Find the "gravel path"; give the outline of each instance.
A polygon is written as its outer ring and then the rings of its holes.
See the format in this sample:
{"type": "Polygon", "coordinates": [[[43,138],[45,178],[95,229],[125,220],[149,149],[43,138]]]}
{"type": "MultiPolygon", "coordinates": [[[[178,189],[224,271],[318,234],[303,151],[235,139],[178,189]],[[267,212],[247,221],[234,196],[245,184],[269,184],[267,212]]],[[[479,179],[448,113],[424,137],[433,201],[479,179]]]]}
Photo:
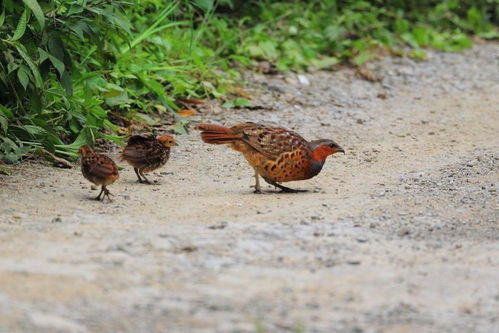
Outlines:
{"type": "Polygon", "coordinates": [[[253,103],[266,108],[258,110],[223,110],[216,104],[207,105],[193,120],[232,124],[242,121],[265,121],[294,129],[307,138],[332,138],[348,151],[329,159],[319,177],[288,185],[311,190],[307,193],[283,194],[266,185],[267,193],[260,195],[251,194],[252,171],[240,155],[223,147],[202,145],[196,132],[181,137],[168,165],[150,178],[161,180],[160,187],[135,184],[135,174],[128,168],[122,171],[120,181],[110,188],[115,195],[114,203],[104,204],[87,199],[96,195],[77,169],[63,170],[36,164],[0,181],[0,332],[411,332],[499,332],[499,221],[497,193],[499,180],[499,43],[486,43],[464,53],[446,54],[431,52],[429,61],[419,62],[404,58],[385,58],[367,67],[381,82],[369,82],[352,70],[269,76],[247,74],[248,90],[255,97],[253,103]]]}

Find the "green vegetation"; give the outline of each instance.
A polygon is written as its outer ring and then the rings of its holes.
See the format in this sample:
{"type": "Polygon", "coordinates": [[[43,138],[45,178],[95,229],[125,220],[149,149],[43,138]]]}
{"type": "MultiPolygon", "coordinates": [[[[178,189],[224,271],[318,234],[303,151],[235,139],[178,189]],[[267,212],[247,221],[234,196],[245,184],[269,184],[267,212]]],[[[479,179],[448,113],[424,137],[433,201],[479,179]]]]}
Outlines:
{"type": "MultiPolygon", "coordinates": [[[[41,149],[63,156],[74,157],[80,144],[92,144],[98,137],[121,143],[130,123],[153,125],[160,119],[173,122],[172,130],[183,134],[188,121],[179,114],[179,98],[222,98],[232,90],[239,77],[238,68],[254,68],[259,61],[265,61],[279,71],[330,67],[342,62],[360,66],[383,52],[402,54],[405,46],[411,49],[406,55],[422,60],[428,47],[446,51],[457,51],[471,46],[470,35],[488,39],[498,38],[499,4],[498,0],[445,0],[441,1],[417,0],[364,1],[342,0],[285,1],[203,0],[164,1],[156,0],[2,0],[0,4],[0,162],[15,163],[28,153],[41,149]]],[[[225,107],[243,107],[249,104],[244,98],[224,101],[225,107]]]]}

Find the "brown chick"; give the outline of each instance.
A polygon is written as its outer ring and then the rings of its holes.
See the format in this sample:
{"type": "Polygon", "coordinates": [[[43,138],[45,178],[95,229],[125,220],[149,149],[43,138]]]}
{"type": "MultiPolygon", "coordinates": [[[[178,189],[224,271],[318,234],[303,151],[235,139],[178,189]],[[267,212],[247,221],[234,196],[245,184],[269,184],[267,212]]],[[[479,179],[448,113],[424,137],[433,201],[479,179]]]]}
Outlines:
{"type": "Polygon", "coordinates": [[[101,185],[101,190],[99,194],[95,199],[98,200],[103,200],[106,196],[110,202],[111,200],[110,195],[112,195],[107,188],[107,186],[115,182],[119,177],[118,168],[112,159],[104,155],[95,153],[93,149],[85,145],[79,148],[79,153],[81,157],[81,168],[83,176],[88,180],[96,185],[101,185]]]}
{"type": "Polygon", "coordinates": [[[285,192],[298,192],[302,190],[295,190],[284,186],[279,183],[285,182],[309,179],[317,175],[321,170],[328,156],[338,152],[345,152],[342,148],[332,140],[322,139],[309,142],[295,132],[283,128],[248,122],[239,124],[229,128],[223,126],[207,124],[201,124],[197,126],[201,131],[202,140],[207,143],[214,144],[227,144],[233,149],[242,153],[250,165],[254,168],[256,181],[255,188],[255,193],[262,193],[259,181],[259,174],[268,183],[279,188],[285,192]]]}
{"type": "Polygon", "coordinates": [[[130,164],[134,169],[140,183],[153,184],[145,177],[144,173],[149,173],[165,165],[169,158],[170,154],[170,150],[172,146],[177,145],[175,139],[172,137],[167,135],[157,138],[151,135],[134,135],[129,138],[127,145],[122,153],[121,158],[130,164]]]}

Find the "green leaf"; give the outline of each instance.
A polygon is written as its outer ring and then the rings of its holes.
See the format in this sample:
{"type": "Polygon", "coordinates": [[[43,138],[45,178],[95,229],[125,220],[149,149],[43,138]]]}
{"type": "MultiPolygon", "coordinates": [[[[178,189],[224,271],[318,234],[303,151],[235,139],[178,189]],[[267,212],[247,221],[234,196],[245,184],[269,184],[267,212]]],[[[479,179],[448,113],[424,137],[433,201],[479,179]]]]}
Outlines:
{"type": "Polygon", "coordinates": [[[353,59],[353,63],[358,66],[360,66],[371,59],[375,57],[375,54],[372,53],[367,51],[363,51],[365,52],[362,52],[353,59]]]}
{"type": "Polygon", "coordinates": [[[65,57],[65,51],[63,42],[58,32],[53,31],[49,34],[48,43],[48,50],[50,54],[58,59],[63,62],[65,57]]]}
{"type": "Polygon", "coordinates": [[[487,32],[481,33],[478,35],[480,38],[487,39],[499,39],[499,31],[496,31],[492,30],[487,32]]]}
{"type": "Polygon", "coordinates": [[[42,10],[40,6],[37,1],[38,0],[23,0],[27,7],[29,7],[35,16],[41,28],[43,29],[45,24],[45,18],[42,10]]]}
{"type": "Polygon", "coordinates": [[[33,61],[28,55],[26,50],[24,46],[20,44],[16,43],[16,45],[15,46],[18,52],[27,64],[29,67],[35,79],[35,83],[36,87],[41,88],[43,87],[43,82],[39,71],[38,68],[33,61]]]}
{"type": "Polygon", "coordinates": [[[61,84],[68,95],[71,96],[73,95],[73,85],[71,76],[70,72],[66,71],[65,71],[61,77],[60,80],[61,84]]]}
{"type": "Polygon", "coordinates": [[[42,49],[38,48],[38,49],[40,56],[40,60],[39,58],[40,63],[44,62],[46,59],[50,59],[50,60],[53,65],[58,71],[61,76],[62,76],[65,70],[65,66],[63,62],[51,54],[48,53],[42,49]]]}
{"type": "Polygon", "coordinates": [[[157,121],[156,121],[149,116],[149,115],[141,113],[137,113],[136,116],[141,119],[145,121],[148,125],[156,125],[157,123],[157,121]]]}
{"type": "Polygon", "coordinates": [[[47,131],[43,128],[39,126],[33,125],[25,125],[20,127],[24,129],[25,131],[31,135],[35,136],[38,135],[43,135],[47,134],[47,131]]]}
{"type": "Polygon", "coordinates": [[[24,88],[24,90],[27,90],[27,87],[29,82],[29,78],[24,68],[20,67],[17,72],[17,76],[19,80],[19,81],[24,88]]]}
{"type": "Polygon", "coordinates": [[[11,110],[0,104],[0,114],[3,114],[6,118],[11,119],[15,118],[14,117],[14,113],[11,110]]]}
{"type": "Polygon", "coordinates": [[[246,107],[251,106],[251,102],[248,100],[244,98],[236,98],[236,100],[234,102],[235,106],[238,107],[246,107]]]}
{"type": "Polygon", "coordinates": [[[0,126],[4,133],[6,134],[8,129],[8,119],[1,114],[0,115],[0,126]]]}
{"type": "Polygon", "coordinates": [[[318,69],[322,69],[333,66],[339,63],[339,59],[335,57],[325,57],[327,58],[317,59],[312,61],[313,66],[318,69]]]}
{"type": "Polygon", "coordinates": [[[235,103],[232,101],[228,100],[224,103],[223,103],[222,107],[227,108],[233,108],[235,107],[235,103]]]}
{"type": "Polygon", "coordinates": [[[186,127],[181,124],[177,124],[173,126],[171,126],[171,129],[177,133],[182,135],[187,134],[188,134],[187,130],[184,128],[186,127]]]}
{"type": "Polygon", "coordinates": [[[113,106],[127,103],[129,99],[128,100],[128,95],[126,91],[121,87],[115,84],[108,83],[103,90],[102,96],[105,98],[106,105],[113,106]]]}
{"type": "Polygon", "coordinates": [[[13,36],[10,40],[15,41],[19,39],[24,35],[29,17],[29,10],[26,8],[21,16],[13,36]]]}
{"type": "Polygon", "coordinates": [[[2,27],[5,21],[5,8],[0,15],[0,27],[2,27]]]}
{"type": "Polygon", "coordinates": [[[408,55],[410,57],[416,60],[426,60],[427,58],[427,54],[425,51],[421,50],[409,50],[408,55]]]}
{"type": "Polygon", "coordinates": [[[8,126],[8,122],[6,118],[2,116],[0,116],[0,124],[2,131],[3,129],[4,134],[7,134],[8,126]]]}

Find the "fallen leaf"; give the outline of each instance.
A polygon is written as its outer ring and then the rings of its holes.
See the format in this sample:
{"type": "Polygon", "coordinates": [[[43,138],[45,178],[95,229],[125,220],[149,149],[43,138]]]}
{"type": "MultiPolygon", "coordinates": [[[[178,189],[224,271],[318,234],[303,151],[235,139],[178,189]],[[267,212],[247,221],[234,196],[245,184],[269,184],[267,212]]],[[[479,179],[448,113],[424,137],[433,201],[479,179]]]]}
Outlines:
{"type": "Polygon", "coordinates": [[[377,82],[381,81],[381,78],[377,76],[372,72],[366,69],[362,68],[357,68],[357,73],[364,79],[371,82],[377,82]]]}
{"type": "Polygon", "coordinates": [[[158,105],[154,105],[154,107],[157,111],[160,114],[165,113],[167,111],[166,107],[162,106],[164,105],[156,104],[158,105]]]}
{"type": "Polygon", "coordinates": [[[187,104],[193,104],[198,105],[205,104],[205,101],[201,99],[191,98],[178,98],[178,101],[187,104]]]}
{"type": "Polygon", "coordinates": [[[177,111],[177,114],[184,117],[189,117],[193,115],[197,114],[197,111],[193,109],[182,109],[184,110],[177,111]]]}
{"type": "Polygon", "coordinates": [[[233,93],[239,96],[247,99],[251,99],[252,97],[243,89],[239,87],[236,87],[233,91],[233,93]]]}

